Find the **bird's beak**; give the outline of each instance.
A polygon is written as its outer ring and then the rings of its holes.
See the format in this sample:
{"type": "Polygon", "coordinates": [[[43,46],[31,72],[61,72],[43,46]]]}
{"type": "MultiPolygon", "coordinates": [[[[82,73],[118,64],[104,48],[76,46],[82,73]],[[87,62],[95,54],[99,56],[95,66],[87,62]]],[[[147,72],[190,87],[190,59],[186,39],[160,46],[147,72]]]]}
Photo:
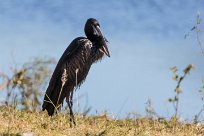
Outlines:
{"type": "Polygon", "coordinates": [[[103,37],[103,41],[104,43],[100,49],[99,47],[99,51],[103,52],[105,54],[109,57],[110,57],[110,55],[106,42],[109,42],[107,40],[103,35],[101,31],[99,26],[98,25],[95,29],[94,27],[94,33],[99,36],[102,36],[103,37]]]}
{"type": "Polygon", "coordinates": [[[104,45],[98,50],[105,54],[109,57],[110,57],[110,53],[109,52],[106,44],[104,45]]]}

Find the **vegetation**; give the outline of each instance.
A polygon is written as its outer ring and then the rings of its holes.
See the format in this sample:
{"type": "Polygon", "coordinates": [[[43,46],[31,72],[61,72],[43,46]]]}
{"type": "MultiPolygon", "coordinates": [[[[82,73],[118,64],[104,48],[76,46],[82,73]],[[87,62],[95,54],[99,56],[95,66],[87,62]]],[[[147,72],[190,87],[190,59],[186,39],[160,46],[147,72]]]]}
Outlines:
{"type": "Polygon", "coordinates": [[[173,78],[171,78],[177,82],[177,84],[175,89],[175,93],[176,93],[174,97],[175,98],[169,98],[169,100],[168,101],[172,103],[174,107],[175,111],[175,115],[173,117],[176,119],[180,118],[179,117],[179,100],[180,100],[179,98],[180,94],[182,91],[180,85],[181,87],[181,82],[185,79],[186,75],[190,73],[191,69],[193,69],[194,66],[191,64],[189,64],[183,71],[183,75],[181,76],[180,77],[177,73],[178,70],[176,66],[175,66],[171,68],[169,69],[171,69],[173,73],[173,78]]]}
{"type": "Polygon", "coordinates": [[[21,68],[17,69],[18,68],[13,68],[11,77],[8,75],[2,72],[0,74],[0,78],[5,82],[0,86],[0,90],[6,90],[7,92],[7,96],[5,102],[6,106],[11,105],[15,108],[18,106],[18,108],[29,110],[37,110],[41,104],[40,97],[42,96],[42,92],[41,90],[45,87],[49,77],[51,73],[51,65],[55,63],[54,59],[48,58],[35,58],[30,61],[24,64],[21,68]]]}
{"type": "Polygon", "coordinates": [[[110,136],[114,135],[115,136],[127,135],[131,136],[136,135],[140,136],[147,135],[168,136],[173,135],[184,136],[188,135],[193,136],[204,135],[204,125],[195,124],[179,123],[179,122],[163,120],[156,120],[145,118],[135,118],[129,119],[129,118],[118,120],[110,117],[106,114],[95,116],[88,116],[76,115],[76,120],[77,126],[73,128],[69,128],[69,118],[68,114],[64,114],[60,113],[50,118],[45,112],[31,112],[24,110],[19,110],[9,107],[1,107],[0,112],[0,135],[27,135],[25,134],[33,135],[47,135],[52,136],[56,135],[58,136],[62,135],[75,136],[101,136],[106,135],[110,136]]]}

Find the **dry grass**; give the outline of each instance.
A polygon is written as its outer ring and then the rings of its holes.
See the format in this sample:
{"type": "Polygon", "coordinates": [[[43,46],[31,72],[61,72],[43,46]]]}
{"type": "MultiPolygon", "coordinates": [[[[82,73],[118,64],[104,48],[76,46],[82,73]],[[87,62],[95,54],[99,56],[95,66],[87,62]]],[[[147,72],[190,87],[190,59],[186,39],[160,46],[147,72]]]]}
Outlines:
{"type": "Polygon", "coordinates": [[[144,118],[136,119],[128,119],[118,120],[109,118],[105,114],[100,116],[82,117],[76,116],[77,127],[71,128],[69,126],[69,116],[67,115],[59,114],[50,118],[45,112],[31,112],[20,110],[16,110],[12,108],[4,107],[0,107],[0,135],[22,135],[26,133],[33,135],[60,136],[64,135],[73,136],[107,136],[105,135],[112,136],[135,136],[133,135],[142,136],[195,136],[200,136],[204,135],[204,126],[202,125],[192,124],[176,123],[172,121],[161,120],[161,121],[144,118]]]}

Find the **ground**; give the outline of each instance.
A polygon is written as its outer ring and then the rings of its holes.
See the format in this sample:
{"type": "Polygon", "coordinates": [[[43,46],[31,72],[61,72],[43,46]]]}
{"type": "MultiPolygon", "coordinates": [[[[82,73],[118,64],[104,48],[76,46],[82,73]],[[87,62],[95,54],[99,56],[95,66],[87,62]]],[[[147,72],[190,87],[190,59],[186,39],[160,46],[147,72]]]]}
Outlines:
{"type": "Polygon", "coordinates": [[[142,136],[204,136],[204,125],[191,123],[185,123],[173,121],[173,120],[169,121],[162,119],[163,120],[144,118],[136,118],[116,119],[112,118],[105,114],[94,116],[89,116],[75,115],[76,119],[77,126],[70,128],[69,123],[69,115],[61,113],[50,118],[45,112],[34,112],[14,109],[9,107],[0,107],[0,135],[6,136],[9,135],[15,136],[19,135],[30,136],[40,135],[53,136],[98,136],[135,136],[133,135],[142,136]]]}

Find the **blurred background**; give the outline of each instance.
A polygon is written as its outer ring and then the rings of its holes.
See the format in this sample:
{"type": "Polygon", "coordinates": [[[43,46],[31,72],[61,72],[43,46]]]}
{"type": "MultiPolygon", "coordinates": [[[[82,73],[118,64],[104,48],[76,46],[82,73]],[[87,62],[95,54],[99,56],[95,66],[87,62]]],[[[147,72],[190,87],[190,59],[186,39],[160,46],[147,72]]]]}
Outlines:
{"type": "MultiPolygon", "coordinates": [[[[187,75],[181,84],[182,93],[180,94],[179,113],[182,119],[192,120],[199,111],[203,105],[199,91],[203,85],[202,80],[204,77],[204,57],[198,42],[197,36],[198,32],[200,41],[204,46],[203,32],[204,26],[202,21],[198,23],[198,15],[201,21],[204,13],[204,4],[202,0],[173,0],[169,1],[157,0],[146,0],[140,1],[136,0],[116,1],[111,1],[107,0],[99,1],[88,0],[84,1],[80,0],[71,1],[61,0],[20,0],[9,0],[0,2],[0,72],[12,77],[13,73],[13,69],[21,69],[25,63],[32,62],[33,58],[54,58],[55,62],[50,66],[50,74],[54,70],[56,63],[59,59],[66,48],[73,39],[80,36],[84,36],[84,25],[87,19],[91,17],[97,19],[100,23],[102,31],[109,42],[109,50],[111,54],[111,58],[105,58],[99,63],[93,65],[85,82],[73,97],[79,100],[79,105],[75,102],[74,107],[75,111],[82,110],[88,107],[90,110],[90,114],[97,114],[105,111],[112,115],[120,118],[125,117],[130,113],[136,113],[144,116],[146,113],[147,100],[151,101],[151,105],[156,113],[162,117],[170,118],[174,112],[174,108],[172,104],[168,99],[174,97],[177,81],[172,80],[173,73],[169,68],[175,66],[178,68],[178,74],[181,75],[188,64],[193,64],[195,68],[187,75]],[[199,26],[200,32],[196,31],[195,26],[199,26]]],[[[50,75],[41,81],[46,85],[40,88],[40,93],[44,95],[50,75]]],[[[0,90],[0,101],[5,101],[7,94],[7,89],[0,90]]],[[[4,83],[6,79],[0,78],[0,84],[4,83]]],[[[42,104],[42,96],[39,100],[42,104]]]]}

